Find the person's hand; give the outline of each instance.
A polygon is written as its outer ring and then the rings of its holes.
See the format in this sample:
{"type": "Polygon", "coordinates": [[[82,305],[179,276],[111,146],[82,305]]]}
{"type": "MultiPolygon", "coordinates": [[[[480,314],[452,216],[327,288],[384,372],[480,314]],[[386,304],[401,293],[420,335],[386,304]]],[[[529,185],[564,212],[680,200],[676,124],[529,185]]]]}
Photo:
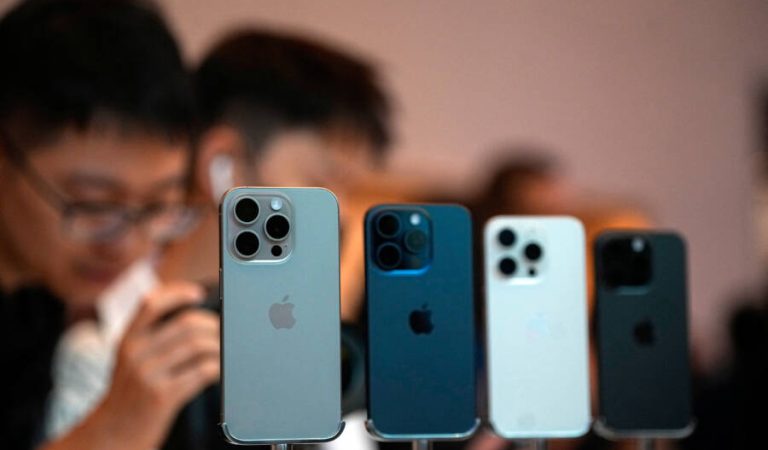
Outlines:
{"type": "Polygon", "coordinates": [[[195,308],[187,308],[202,302],[203,291],[199,286],[188,283],[171,283],[156,289],[145,298],[137,315],[129,326],[122,340],[117,353],[111,386],[102,402],[84,422],[61,440],[60,445],[54,444],[48,449],[81,448],[126,448],[146,450],[160,447],[181,407],[210,384],[218,380],[220,372],[219,320],[214,314],[195,308]],[[102,442],[108,442],[107,447],[96,445],[102,442]]]}

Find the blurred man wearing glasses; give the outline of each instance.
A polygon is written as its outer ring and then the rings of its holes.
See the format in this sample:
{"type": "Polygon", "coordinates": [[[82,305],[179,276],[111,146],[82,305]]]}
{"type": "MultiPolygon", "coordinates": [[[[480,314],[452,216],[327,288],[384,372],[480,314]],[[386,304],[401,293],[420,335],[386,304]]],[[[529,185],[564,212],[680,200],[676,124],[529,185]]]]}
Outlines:
{"type": "Polygon", "coordinates": [[[202,289],[182,282],[157,286],[147,262],[162,244],[183,234],[195,216],[185,203],[194,122],[189,83],[176,45],[159,15],[146,5],[127,1],[73,0],[33,0],[21,3],[0,20],[0,268],[0,359],[4,368],[0,388],[0,449],[161,448],[180,408],[219,377],[218,319],[196,308],[170,313],[202,301],[202,289]],[[82,323],[91,323],[99,331],[89,339],[115,340],[114,367],[101,382],[103,391],[89,401],[78,400],[73,383],[88,383],[89,370],[74,378],[71,369],[99,365],[98,351],[84,354],[96,359],[72,359],[60,347],[82,323]],[[121,303],[119,292],[105,296],[106,291],[124,273],[142,279],[147,294],[141,302],[121,303]],[[64,369],[55,367],[61,359],[64,369]]]}

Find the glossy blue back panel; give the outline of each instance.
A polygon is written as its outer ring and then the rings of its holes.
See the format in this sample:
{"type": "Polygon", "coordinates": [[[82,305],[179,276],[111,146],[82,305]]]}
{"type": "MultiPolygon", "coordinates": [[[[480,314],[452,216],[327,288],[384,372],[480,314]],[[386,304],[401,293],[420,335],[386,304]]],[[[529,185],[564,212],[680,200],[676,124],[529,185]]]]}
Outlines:
{"type": "Polygon", "coordinates": [[[444,438],[459,438],[471,434],[477,425],[474,311],[471,220],[467,209],[457,205],[381,205],[370,210],[366,217],[366,286],[368,318],[368,368],[367,373],[369,430],[382,439],[407,439],[415,437],[444,438]],[[383,271],[376,263],[373,234],[374,219],[387,210],[418,212],[430,220],[431,256],[429,263],[420,270],[383,271]],[[430,334],[415,334],[408,321],[412,312],[426,307],[431,313],[433,328],[430,334]]]}

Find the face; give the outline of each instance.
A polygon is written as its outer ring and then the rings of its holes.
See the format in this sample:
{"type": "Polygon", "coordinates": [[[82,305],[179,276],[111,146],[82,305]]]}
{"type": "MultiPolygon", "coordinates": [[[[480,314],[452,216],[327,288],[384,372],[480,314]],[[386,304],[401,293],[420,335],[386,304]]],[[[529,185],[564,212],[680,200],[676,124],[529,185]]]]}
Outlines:
{"type": "MultiPolygon", "coordinates": [[[[133,226],[112,239],[101,242],[90,242],[74,238],[64,230],[63,213],[52,204],[17,166],[0,156],[0,233],[0,263],[44,285],[61,298],[72,308],[90,308],[99,294],[129,265],[157,250],[157,245],[140,226],[133,226]]],[[[139,207],[149,204],[167,204],[183,202],[187,159],[186,142],[171,143],[166,138],[135,131],[120,130],[115,127],[102,127],[83,131],[67,130],[53,141],[28,150],[26,156],[29,166],[53,189],[70,202],[79,202],[139,207]]]]}

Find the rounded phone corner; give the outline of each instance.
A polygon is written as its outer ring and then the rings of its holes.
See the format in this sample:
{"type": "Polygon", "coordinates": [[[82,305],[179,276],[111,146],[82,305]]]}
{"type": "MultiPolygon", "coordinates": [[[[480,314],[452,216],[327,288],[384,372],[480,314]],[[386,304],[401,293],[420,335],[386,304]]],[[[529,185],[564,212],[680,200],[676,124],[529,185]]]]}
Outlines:
{"type": "Polygon", "coordinates": [[[387,442],[398,441],[412,441],[419,440],[442,441],[460,441],[468,439],[477,432],[481,424],[480,418],[476,417],[474,422],[470,428],[463,432],[447,434],[425,434],[403,435],[396,435],[383,433],[376,428],[372,419],[367,419],[365,425],[368,432],[375,440],[387,442]]]}
{"type": "Polygon", "coordinates": [[[695,419],[691,417],[691,419],[688,423],[684,428],[680,430],[680,435],[675,437],[679,439],[684,438],[685,438],[691,435],[695,429],[697,424],[695,419]]]}
{"type": "Polygon", "coordinates": [[[609,228],[599,232],[595,237],[593,245],[595,251],[598,252],[604,247],[606,243],[615,238],[626,234],[628,230],[619,228],[609,228]]]}
{"type": "Polygon", "coordinates": [[[585,234],[585,228],[583,222],[578,218],[574,216],[570,215],[560,215],[555,217],[559,219],[573,227],[575,227],[583,234],[585,234]]]}
{"type": "Polygon", "coordinates": [[[530,439],[570,439],[583,437],[592,429],[593,419],[590,417],[581,425],[575,428],[564,430],[543,432],[522,433],[517,432],[509,433],[501,430],[490,418],[488,422],[491,430],[495,435],[507,440],[530,439]]]}
{"type": "Polygon", "coordinates": [[[378,441],[384,441],[389,440],[376,428],[372,419],[367,419],[365,422],[365,426],[367,431],[371,437],[378,441]]]}
{"type": "Polygon", "coordinates": [[[231,187],[222,193],[221,198],[220,196],[219,203],[220,207],[223,207],[226,200],[236,196],[241,192],[246,192],[252,187],[248,186],[239,185],[231,187]]]}
{"type": "Polygon", "coordinates": [[[319,193],[324,195],[328,198],[336,205],[337,209],[338,209],[339,204],[338,197],[333,191],[327,188],[323,187],[317,187],[315,188],[319,193]]]}
{"type": "Polygon", "coordinates": [[[497,436],[505,440],[512,440],[527,439],[528,437],[518,433],[506,431],[498,426],[493,420],[490,416],[488,419],[488,425],[492,433],[497,436]]]}
{"type": "Polygon", "coordinates": [[[494,418],[489,417],[488,420],[488,425],[492,433],[499,437],[503,438],[504,439],[509,439],[506,435],[496,424],[493,419],[494,418]]]}
{"type": "Polygon", "coordinates": [[[592,428],[594,423],[594,419],[589,415],[584,422],[580,427],[574,429],[572,433],[563,437],[572,438],[577,438],[585,436],[592,428]]]}
{"type": "Polygon", "coordinates": [[[287,440],[279,442],[256,440],[249,440],[236,437],[230,430],[226,422],[220,424],[224,436],[228,443],[235,445],[245,446],[279,444],[304,444],[323,443],[332,441],[338,438],[343,432],[345,428],[345,423],[342,419],[338,424],[336,431],[331,436],[314,439],[298,440],[287,440]]]}
{"type": "Polygon", "coordinates": [[[470,427],[470,428],[463,433],[456,435],[456,440],[464,440],[469,438],[473,436],[479,429],[481,425],[481,420],[479,417],[475,417],[475,421],[470,427]]]}
{"type": "Polygon", "coordinates": [[[242,445],[240,446],[252,445],[252,443],[246,440],[241,439],[235,436],[230,430],[226,422],[222,422],[220,425],[224,436],[227,442],[234,445],[242,445]]]}
{"type": "Polygon", "coordinates": [[[618,440],[630,438],[639,439],[681,439],[689,436],[695,430],[696,422],[693,418],[683,427],[679,429],[675,429],[655,430],[651,429],[647,430],[616,430],[607,425],[603,417],[599,417],[594,424],[594,429],[597,435],[610,440],[618,440]]]}
{"type": "Polygon", "coordinates": [[[487,235],[497,227],[499,223],[503,223],[505,217],[502,215],[496,215],[486,220],[483,226],[483,235],[487,235]]]}
{"type": "Polygon", "coordinates": [[[328,437],[315,441],[316,442],[320,443],[325,442],[329,442],[335,440],[339,437],[340,437],[344,430],[346,425],[344,421],[340,420],[338,423],[337,429],[333,434],[328,437]]]}
{"type": "Polygon", "coordinates": [[[683,254],[688,254],[688,247],[689,247],[687,238],[680,232],[674,229],[667,229],[662,231],[666,236],[666,237],[674,242],[674,245],[677,245],[683,254]]]}
{"type": "Polygon", "coordinates": [[[472,213],[470,209],[470,208],[465,205],[460,203],[450,202],[451,203],[446,203],[443,205],[448,206],[454,208],[467,216],[472,217],[472,213]]]}

